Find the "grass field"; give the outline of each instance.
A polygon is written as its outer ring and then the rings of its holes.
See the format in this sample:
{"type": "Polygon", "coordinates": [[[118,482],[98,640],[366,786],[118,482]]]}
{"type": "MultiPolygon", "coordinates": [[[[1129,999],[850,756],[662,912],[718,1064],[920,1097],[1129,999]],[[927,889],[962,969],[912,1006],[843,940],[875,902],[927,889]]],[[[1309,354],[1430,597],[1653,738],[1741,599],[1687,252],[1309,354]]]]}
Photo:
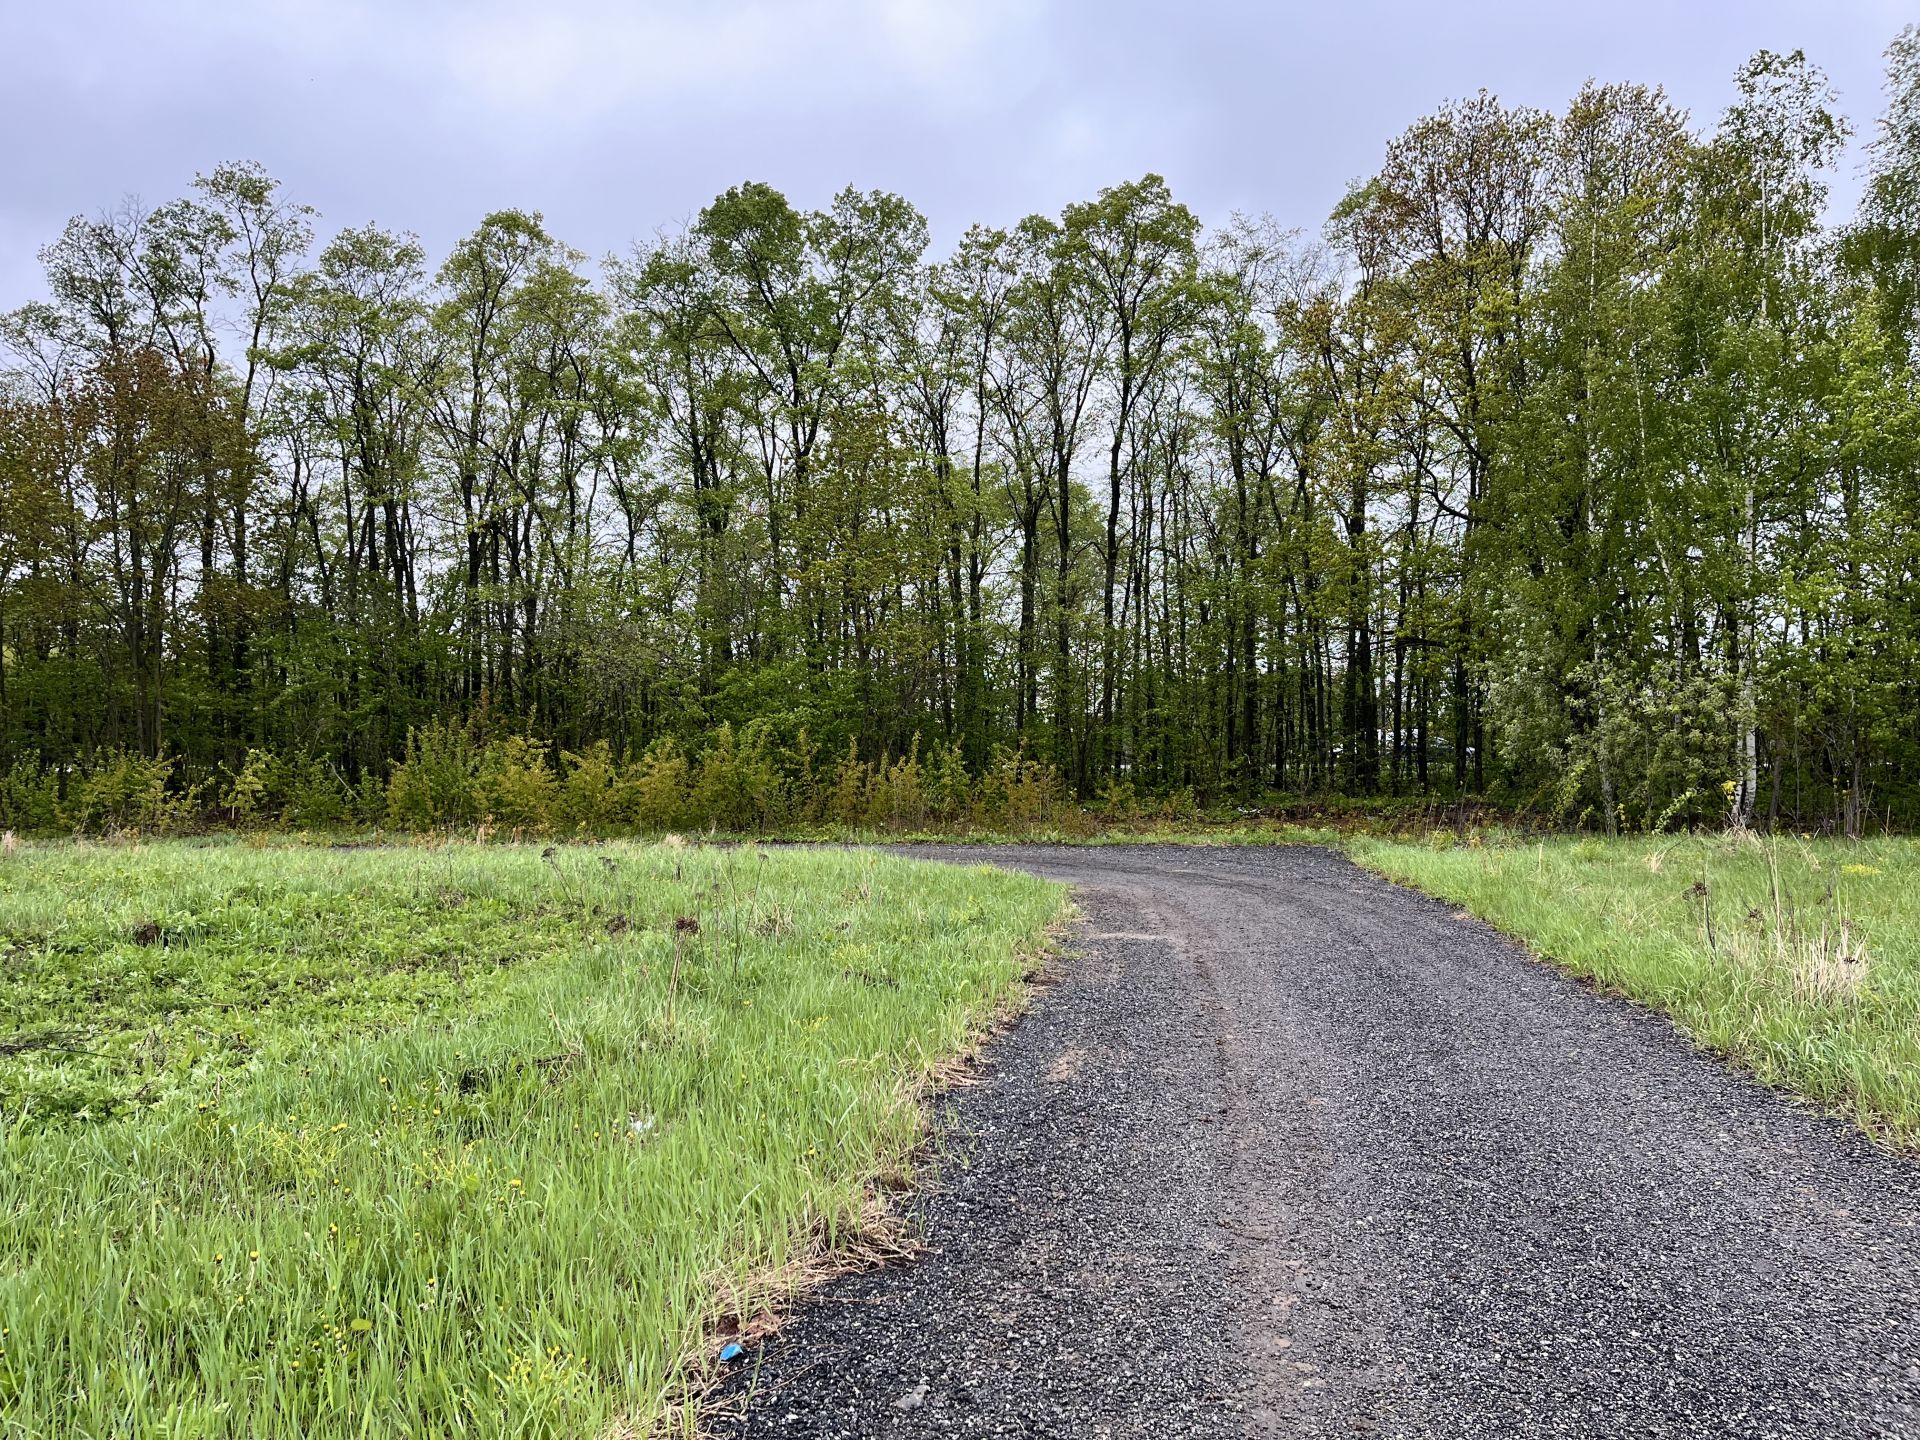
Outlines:
{"type": "Polygon", "coordinates": [[[27,847],[0,862],[0,1436],[605,1436],[687,1425],[686,1393],[728,1317],[757,1315],[822,1248],[869,1234],[874,1188],[902,1175],[922,1130],[916,1089],[1007,1006],[1064,900],[1058,888],[1024,877],[850,853],[650,846],[336,849],[227,844],[27,847]]]}
{"type": "Polygon", "coordinates": [[[1347,847],[1358,862],[1472,911],[1584,978],[1665,1012],[1701,1045],[1722,1052],[1769,1083],[1791,1088],[1853,1117],[1872,1133],[1907,1149],[1920,1149],[1920,841],[1886,840],[1858,843],[1729,837],[1559,840],[1458,845],[1449,835],[1433,845],[1354,837],[1347,847]]]}

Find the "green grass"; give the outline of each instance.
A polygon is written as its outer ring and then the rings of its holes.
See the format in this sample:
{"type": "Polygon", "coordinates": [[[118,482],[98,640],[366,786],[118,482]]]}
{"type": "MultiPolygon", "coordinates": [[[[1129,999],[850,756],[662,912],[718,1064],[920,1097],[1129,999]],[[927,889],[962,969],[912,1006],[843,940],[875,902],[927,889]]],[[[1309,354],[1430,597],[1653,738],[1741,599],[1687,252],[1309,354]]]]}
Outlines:
{"type": "Polygon", "coordinates": [[[715,1323],[780,1301],[791,1278],[827,1248],[870,1231],[874,1188],[904,1175],[923,1130],[919,1088],[1016,998],[1022,973],[1064,903],[1058,886],[982,868],[928,867],[869,853],[666,847],[431,846],[354,850],[234,844],[25,847],[0,865],[0,1436],[597,1436],[685,1426],[715,1323]]]}
{"type": "Polygon", "coordinates": [[[1729,837],[1502,841],[1463,846],[1446,834],[1427,844],[1355,837],[1347,850],[1363,865],[1472,911],[1579,976],[1666,1013],[1700,1045],[1723,1053],[1770,1084],[1790,1088],[1857,1120],[1869,1133],[1906,1149],[1920,1149],[1920,842],[1900,838],[1859,843],[1729,837]]]}

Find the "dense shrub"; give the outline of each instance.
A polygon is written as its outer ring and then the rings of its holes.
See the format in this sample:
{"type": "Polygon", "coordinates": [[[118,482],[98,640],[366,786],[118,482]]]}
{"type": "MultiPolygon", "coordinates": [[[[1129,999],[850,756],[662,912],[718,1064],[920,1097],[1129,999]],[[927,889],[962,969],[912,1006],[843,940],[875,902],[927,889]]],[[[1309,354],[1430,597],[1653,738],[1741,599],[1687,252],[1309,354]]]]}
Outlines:
{"type": "Polygon", "coordinates": [[[24,832],[45,832],[59,829],[59,775],[51,769],[42,770],[34,763],[22,759],[0,774],[0,828],[24,832]]]}
{"type": "Polygon", "coordinates": [[[522,736],[511,736],[492,742],[482,753],[477,781],[478,807],[482,821],[510,830],[539,833],[550,829],[558,817],[559,786],[549,759],[547,743],[522,736]]]}
{"type": "Polygon", "coordinates": [[[997,828],[1018,831],[1042,828],[1060,815],[1066,799],[1057,774],[1050,767],[1017,751],[1000,749],[990,770],[981,778],[979,804],[985,819],[997,828]]]}
{"type": "Polygon", "coordinates": [[[238,771],[222,766],[227,782],[221,789],[219,803],[226,819],[236,825],[259,824],[276,807],[274,803],[283,794],[283,767],[268,752],[250,748],[238,771]]]}
{"type": "MultiPolygon", "coordinates": [[[[286,765],[283,819],[289,825],[308,828],[327,828],[347,824],[354,818],[359,798],[354,790],[332,765],[317,757],[305,756],[286,765]]],[[[386,798],[383,793],[379,798],[384,813],[386,798]]]]}
{"type": "Polygon", "coordinates": [[[566,832],[588,835],[602,834],[615,827],[620,772],[607,742],[603,740],[591,744],[583,753],[562,752],[561,758],[564,774],[551,804],[557,827],[566,832]]]}
{"type": "Polygon", "coordinates": [[[127,831],[166,834],[190,828],[198,814],[201,784],[170,787],[175,763],[171,757],[148,759],[120,749],[103,752],[88,771],[70,780],[67,801],[58,811],[60,822],[71,830],[104,833],[127,831]]]}
{"type": "Polygon", "coordinates": [[[645,831],[665,831],[687,827],[691,821],[690,766],[687,757],[671,737],[662,737],[650,746],[636,765],[623,775],[616,788],[616,817],[627,825],[645,831]]]}
{"type": "Polygon", "coordinates": [[[387,786],[387,819],[398,828],[424,830],[477,823],[481,815],[480,774],[482,755],[467,727],[437,722],[409,732],[405,758],[394,767],[387,786]]]}
{"type": "Polygon", "coordinates": [[[0,775],[0,828],[41,833],[171,832],[200,827],[328,829],[363,825],[421,832],[478,828],[503,834],[553,834],[580,837],[709,829],[738,834],[803,829],[909,832],[933,827],[1018,832],[1086,829],[1092,823],[1050,767],[1020,752],[1000,752],[984,775],[973,777],[958,746],[911,741],[905,753],[864,759],[852,743],[838,760],[826,766],[803,728],[785,745],[772,724],[719,725],[692,750],[670,735],[659,738],[624,762],[605,741],[558,753],[546,740],[523,734],[485,737],[469,726],[436,721],[410,731],[403,757],[385,777],[369,773],[356,782],[315,756],[277,757],[257,749],[205,779],[183,778],[172,758],[147,759],[119,750],[101,752],[86,769],[69,773],[64,801],[58,774],[23,763],[0,775]]]}
{"type": "Polygon", "coordinates": [[[731,831],[764,830],[784,818],[784,790],[770,727],[759,723],[747,725],[737,739],[731,725],[724,723],[710,736],[693,785],[692,806],[696,822],[731,831]]]}

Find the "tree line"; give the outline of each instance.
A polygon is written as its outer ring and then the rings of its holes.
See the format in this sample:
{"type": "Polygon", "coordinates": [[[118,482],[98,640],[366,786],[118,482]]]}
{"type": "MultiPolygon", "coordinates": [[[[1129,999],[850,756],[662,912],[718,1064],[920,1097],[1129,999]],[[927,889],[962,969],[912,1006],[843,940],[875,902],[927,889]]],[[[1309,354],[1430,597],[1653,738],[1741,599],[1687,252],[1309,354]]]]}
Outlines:
{"type": "Polygon", "coordinates": [[[317,239],[317,219],[255,165],[223,165],[176,202],[76,219],[43,252],[48,297],[0,320],[0,807],[34,815],[136,760],[174,788],[278,768],[361,797],[428,752],[532,744],[538,767],[643,766],[741,744],[787,777],[851,755],[876,773],[925,752],[955,775],[1044,772],[1060,793],[1121,803],[1172,793],[1249,802],[1280,795],[1485,797],[1609,830],[1708,822],[1843,829],[1912,822],[1920,805],[1920,408],[1920,28],[1895,39],[1860,214],[1827,224],[1825,179],[1849,134],[1825,79],[1802,55],[1759,54],[1740,71],[1736,103],[1703,129],[1653,87],[1591,83],[1558,115],[1475,96],[1413,123],[1312,237],[1240,216],[1210,230],[1153,174],[1003,230],[977,224],[942,258],[907,199],[851,188],[809,212],[762,183],[730,188],[689,223],[595,266],[522,210],[493,213],[435,264],[411,235],[368,226],[317,239]]]}

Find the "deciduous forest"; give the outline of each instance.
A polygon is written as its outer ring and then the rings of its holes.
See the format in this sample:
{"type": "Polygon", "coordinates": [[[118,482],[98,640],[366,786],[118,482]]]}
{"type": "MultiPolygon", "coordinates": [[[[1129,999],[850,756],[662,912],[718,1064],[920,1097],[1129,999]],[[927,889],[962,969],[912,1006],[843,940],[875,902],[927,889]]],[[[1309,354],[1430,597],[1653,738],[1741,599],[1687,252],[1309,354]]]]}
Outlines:
{"type": "Polygon", "coordinates": [[[1253,806],[1284,796],[1473,798],[1608,832],[1705,824],[1865,832],[1920,817],[1920,28],[1894,40],[1859,213],[1830,215],[1826,186],[1850,129],[1821,73],[1801,55],[1756,55],[1723,116],[1698,124],[1653,87],[1593,83],[1555,115],[1477,95],[1414,122],[1318,228],[1191,213],[1154,174],[1003,229],[977,224],[941,256],[909,199],[850,187],[815,212],[756,182],[729,188],[688,223],[600,261],[573,251],[532,212],[494,212],[442,256],[397,229],[328,227],[253,164],[220,166],[178,200],[77,219],[43,251],[47,296],[0,321],[0,820],[23,829],[86,825],[128,806],[467,824],[536,804],[585,823],[629,793],[631,814],[731,823],[828,812],[852,774],[872,793],[906,773],[927,805],[1034,781],[1070,800],[1124,807],[1172,795],[1253,806]]]}

